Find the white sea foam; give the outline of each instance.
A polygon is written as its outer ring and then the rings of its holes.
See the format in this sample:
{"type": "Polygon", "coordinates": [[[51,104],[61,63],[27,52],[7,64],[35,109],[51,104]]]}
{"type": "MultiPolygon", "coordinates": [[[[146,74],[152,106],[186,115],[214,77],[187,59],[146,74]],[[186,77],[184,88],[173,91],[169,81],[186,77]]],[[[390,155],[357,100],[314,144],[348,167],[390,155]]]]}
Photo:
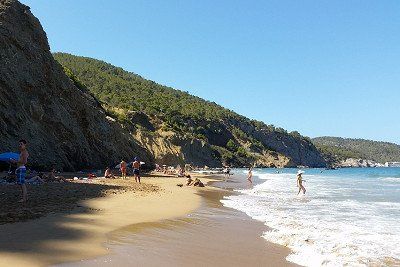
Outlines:
{"type": "Polygon", "coordinates": [[[346,266],[385,265],[385,259],[393,259],[400,263],[400,249],[398,245],[400,238],[400,203],[391,190],[384,187],[378,187],[379,179],[343,179],[316,174],[303,176],[308,191],[306,196],[296,196],[296,178],[294,174],[266,174],[261,172],[254,172],[262,182],[249,190],[240,190],[244,194],[227,197],[221,201],[225,206],[241,210],[253,218],[264,222],[271,229],[264,231],[263,236],[266,240],[289,247],[293,251],[287,259],[298,264],[309,266],[346,266]],[[395,200],[391,199],[392,193],[395,200]]]}
{"type": "Polygon", "coordinates": [[[400,183],[400,177],[384,177],[386,178],[381,178],[382,182],[383,181],[393,182],[400,183]]]}

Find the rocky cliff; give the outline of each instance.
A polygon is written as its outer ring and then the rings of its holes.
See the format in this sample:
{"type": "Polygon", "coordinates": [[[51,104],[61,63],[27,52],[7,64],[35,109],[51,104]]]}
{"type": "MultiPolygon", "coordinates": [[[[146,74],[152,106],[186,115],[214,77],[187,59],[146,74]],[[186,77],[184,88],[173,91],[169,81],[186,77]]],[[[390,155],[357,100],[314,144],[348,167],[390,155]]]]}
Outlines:
{"type": "Polygon", "coordinates": [[[54,60],[50,51],[46,35],[39,22],[32,14],[28,7],[14,0],[0,0],[0,151],[16,151],[19,138],[25,138],[29,142],[30,160],[31,166],[47,169],[53,166],[67,170],[73,170],[89,168],[102,168],[107,164],[114,164],[122,158],[130,159],[137,154],[150,165],[154,162],[150,153],[136,142],[134,138],[117,123],[107,117],[106,113],[95,98],[84,88],[75,85],[71,79],[66,76],[61,65],[54,60]]]}
{"type": "Polygon", "coordinates": [[[296,133],[289,133],[282,129],[251,120],[213,103],[172,88],[166,87],[98,60],[63,54],[53,55],[63,66],[54,60],[49,48],[46,35],[39,22],[31,13],[28,7],[15,0],[0,0],[0,134],[0,151],[17,151],[17,141],[21,138],[28,139],[31,166],[43,169],[54,167],[66,170],[73,170],[104,167],[116,163],[122,158],[129,160],[138,154],[150,167],[154,162],[173,165],[187,163],[200,166],[206,165],[214,167],[224,164],[239,166],[254,164],[258,166],[275,167],[293,167],[300,165],[315,167],[325,166],[324,160],[309,140],[296,133]]]}

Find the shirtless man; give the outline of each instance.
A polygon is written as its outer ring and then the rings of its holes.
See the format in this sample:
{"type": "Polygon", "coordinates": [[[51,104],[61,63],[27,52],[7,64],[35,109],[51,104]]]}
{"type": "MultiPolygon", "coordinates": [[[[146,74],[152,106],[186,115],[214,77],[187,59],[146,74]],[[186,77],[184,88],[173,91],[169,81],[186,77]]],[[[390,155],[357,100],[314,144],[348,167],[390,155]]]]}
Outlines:
{"type": "Polygon", "coordinates": [[[27,199],[27,190],[25,182],[26,172],[26,166],[29,155],[29,154],[26,148],[27,144],[26,140],[22,139],[19,142],[20,155],[18,161],[13,160],[11,161],[17,164],[17,168],[15,172],[17,179],[17,183],[21,186],[22,194],[22,199],[18,202],[22,203],[26,203],[27,199]]]}
{"type": "Polygon", "coordinates": [[[120,164],[120,168],[122,176],[122,179],[126,179],[127,168],[127,164],[123,159],[120,164]]]}
{"type": "Polygon", "coordinates": [[[134,158],[133,167],[133,172],[135,179],[135,181],[140,183],[140,162],[138,158],[136,157],[134,158]]]}

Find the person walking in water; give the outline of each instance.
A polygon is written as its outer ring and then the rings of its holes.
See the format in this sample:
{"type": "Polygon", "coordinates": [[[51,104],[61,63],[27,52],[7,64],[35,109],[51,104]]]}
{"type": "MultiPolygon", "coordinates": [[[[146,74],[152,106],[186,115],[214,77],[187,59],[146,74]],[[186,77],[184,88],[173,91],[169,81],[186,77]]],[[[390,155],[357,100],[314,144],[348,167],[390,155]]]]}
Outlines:
{"type": "Polygon", "coordinates": [[[304,195],[306,192],[306,190],[302,184],[302,183],[304,180],[302,179],[302,175],[304,172],[300,170],[297,173],[297,185],[299,188],[298,194],[296,195],[299,195],[302,190],[304,195]]]}
{"type": "Polygon", "coordinates": [[[123,159],[120,164],[120,172],[121,170],[122,179],[126,179],[127,169],[127,164],[123,159]]]}
{"type": "Polygon", "coordinates": [[[133,172],[135,179],[135,181],[140,183],[140,167],[141,165],[139,160],[136,156],[134,159],[133,166],[133,172]]]}
{"type": "Polygon", "coordinates": [[[247,180],[252,184],[253,183],[252,180],[253,173],[252,172],[253,167],[250,167],[248,173],[248,175],[247,180]]]}
{"type": "Polygon", "coordinates": [[[22,199],[18,202],[22,203],[26,203],[27,201],[27,190],[25,182],[26,172],[26,166],[29,155],[29,154],[26,148],[27,144],[26,140],[22,139],[20,140],[19,141],[19,147],[20,153],[18,161],[13,160],[12,162],[16,163],[17,164],[17,168],[15,172],[17,179],[17,183],[21,186],[22,194],[22,199]]]}

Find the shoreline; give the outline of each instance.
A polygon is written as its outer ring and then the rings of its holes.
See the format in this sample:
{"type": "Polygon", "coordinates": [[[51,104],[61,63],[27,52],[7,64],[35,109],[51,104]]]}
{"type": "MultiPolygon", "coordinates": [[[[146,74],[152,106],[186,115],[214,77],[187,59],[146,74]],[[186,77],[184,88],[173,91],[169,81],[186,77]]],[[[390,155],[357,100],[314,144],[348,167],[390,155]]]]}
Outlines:
{"type": "Polygon", "coordinates": [[[172,265],[203,265],[207,263],[216,266],[239,263],[251,266],[263,264],[272,264],[276,266],[296,266],[285,259],[290,249],[265,241],[261,236],[265,225],[252,219],[244,213],[224,207],[220,201],[226,195],[236,194],[231,190],[211,186],[222,181],[211,175],[195,175],[207,184],[207,188],[179,187],[175,185],[185,182],[185,178],[165,177],[154,174],[143,179],[144,185],[161,188],[160,190],[140,193],[133,191],[112,194],[108,196],[81,201],[78,207],[69,212],[53,213],[41,218],[24,222],[0,225],[0,231],[7,234],[0,236],[0,266],[10,265],[25,266],[75,266],[78,262],[80,266],[94,266],[99,264],[116,263],[116,256],[119,260],[118,265],[129,265],[130,260],[118,254],[127,249],[129,255],[135,255],[135,263],[157,266],[170,263],[172,265]],[[138,240],[142,240],[142,247],[132,246],[132,241],[125,241],[133,236],[138,240]],[[174,245],[162,246],[167,241],[175,241],[174,245]],[[191,246],[197,247],[199,254],[193,253],[191,246]],[[159,234],[164,235],[164,240],[156,240],[159,234]],[[209,247],[209,238],[213,239],[213,245],[209,247]],[[167,255],[175,255],[175,260],[167,255]],[[213,261],[205,261],[206,256],[213,261]],[[165,255],[161,252],[170,249],[165,255]],[[249,253],[256,256],[248,257],[249,253]]]}
{"type": "Polygon", "coordinates": [[[236,193],[231,190],[223,189],[209,185],[222,181],[219,179],[210,179],[207,183],[207,188],[193,192],[201,197],[201,206],[193,212],[176,218],[153,222],[133,224],[110,233],[108,242],[104,245],[112,252],[104,256],[77,262],[55,265],[59,267],[70,267],[78,265],[83,267],[108,266],[129,266],[133,264],[140,266],[238,266],[299,266],[286,260],[291,251],[287,248],[267,241],[260,236],[266,228],[264,224],[251,218],[244,213],[224,206],[220,201],[223,197],[236,193]]]}
{"type": "Polygon", "coordinates": [[[46,266],[66,262],[72,262],[107,254],[108,252],[104,244],[108,239],[107,235],[111,232],[128,225],[139,223],[158,221],[165,219],[183,216],[199,207],[201,203],[201,197],[193,193],[198,188],[188,187],[180,188],[175,185],[182,182],[181,178],[160,178],[144,179],[143,183],[161,187],[160,191],[137,194],[135,191],[122,193],[99,198],[90,199],[81,201],[78,207],[69,212],[57,213],[50,213],[46,216],[33,220],[0,225],[0,262],[0,266],[46,266]]]}

